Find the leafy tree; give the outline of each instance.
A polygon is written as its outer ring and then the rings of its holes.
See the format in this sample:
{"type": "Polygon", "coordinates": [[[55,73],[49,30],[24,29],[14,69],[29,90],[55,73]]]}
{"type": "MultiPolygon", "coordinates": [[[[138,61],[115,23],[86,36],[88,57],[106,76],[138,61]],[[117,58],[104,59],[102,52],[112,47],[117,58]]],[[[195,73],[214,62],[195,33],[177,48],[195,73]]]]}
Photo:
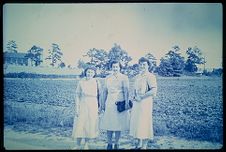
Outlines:
{"type": "Polygon", "coordinates": [[[125,70],[124,74],[125,74],[130,78],[131,78],[137,75],[138,73],[139,75],[139,65],[137,64],[133,64],[132,66],[128,66],[125,70]]]}
{"type": "Polygon", "coordinates": [[[114,44],[113,46],[109,51],[108,57],[109,61],[106,67],[107,67],[109,71],[110,70],[110,66],[109,66],[112,61],[119,61],[121,68],[121,73],[128,75],[133,68],[128,66],[128,64],[132,59],[125,50],[122,49],[121,46],[115,43],[114,44]]]}
{"type": "Polygon", "coordinates": [[[205,70],[207,69],[203,70],[203,75],[208,76],[222,76],[223,74],[223,69],[221,68],[213,68],[212,71],[209,71],[205,70]]]}
{"type": "Polygon", "coordinates": [[[57,64],[58,63],[59,63],[58,66],[61,62],[62,64],[61,58],[63,55],[62,51],[61,50],[58,45],[58,44],[53,43],[52,45],[52,49],[51,50],[49,49],[48,51],[49,55],[46,59],[46,60],[50,60],[51,61],[50,65],[52,66],[56,66],[57,64]]]}
{"type": "Polygon", "coordinates": [[[59,65],[60,68],[62,68],[66,67],[65,63],[63,62],[62,61],[59,65]]]}
{"type": "Polygon", "coordinates": [[[160,59],[160,64],[157,70],[158,74],[164,76],[180,76],[183,72],[184,67],[185,67],[184,59],[185,58],[180,55],[180,48],[178,46],[174,46],[173,49],[168,52],[165,56],[160,59]]]}
{"type": "Polygon", "coordinates": [[[198,69],[199,68],[195,65],[194,61],[193,63],[191,59],[187,59],[187,61],[186,61],[184,70],[192,73],[197,71],[198,69]]]}
{"type": "Polygon", "coordinates": [[[223,69],[221,68],[217,68],[212,70],[212,75],[218,76],[222,76],[223,72],[223,69]]]}
{"type": "Polygon", "coordinates": [[[186,62],[184,70],[190,72],[196,72],[198,70],[197,65],[198,64],[205,64],[206,62],[204,58],[203,56],[202,58],[202,53],[200,49],[196,46],[193,48],[189,47],[186,52],[186,53],[188,56],[188,58],[186,62]]]}
{"type": "Polygon", "coordinates": [[[85,56],[87,56],[91,58],[91,59],[89,63],[91,65],[93,65],[100,68],[101,70],[105,70],[106,68],[105,69],[107,62],[108,64],[108,54],[105,50],[101,49],[99,50],[95,48],[91,49],[90,49],[85,56]]]}
{"type": "Polygon", "coordinates": [[[164,76],[173,76],[173,69],[172,65],[168,59],[162,58],[160,60],[160,64],[157,68],[157,71],[159,75],[164,76]]]}
{"type": "Polygon", "coordinates": [[[126,69],[128,68],[128,62],[132,60],[133,59],[129,56],[128,56],[127,52],[122,49],[121,48],[119,45],[115,44],[114,45],[110,50],[109,53],[106,51],[102,49],[99,50],[95,48],[89,50],[85,56],[87,56],[91,59],[90,60],[89,62],[85,62],[81,60],[78,61],[78,68],[86,69],[88,66],[93,66],[97,67],[100,71],[100,76],[103,77],[104,77],[109,74],[110,66],[109,66],[112,61],[119,61],[122,67],[121,71],[122,73],[126,73],[126,69]]]}
{"type": "Polygon", "coordinates": [[[91,49],[84,55],[83,55],[84,57],[87,56],[91,59],[90,60],[89,62],[85,62],[81,60],[78,61],[78,68],[83,69],[85,69],[90,66],[94,66],[99,69],[99,73],[101,77],[105,77],[108,74],[107,69],[108,69],[107,66],[109,61],[108,58],[108,54],[105,50],[101,49],[99,50],[95,48],[92,49],[91,49]]]}
{"type": "Polygon", "coordinates": [[[17,41],[12,40],[8,42],[7,45],[7,51],[13,53],[17,53],[18,52],[17,49],[18,48],[16,42],[17,41]]]}
{"type": "Polygon", "coordinates": [[[122,67],[122,69],[126,68],[128,65],[128,64],[132,59],[125,50],[121,49],[120,45],[118,45],[115,43],[113,47],[110,50],[108,56],[109,61],[119,61],[122,67]]]}
{"type": "Polygon", "coordinates": [[[34,45],[33,47],[32,45],[32,48],[28,50],[28,52],[26,56],[24,57],[30,58],[33,63],[34,61],[35,65],[36,66],[37,66],[41,64],[42,61],[43,63],[42,57],[43,49],[39,47],[34,45]]]}
{"type": "Polygon", "coordinates": [[[80,59],[78,62],[78,68],[81,69],[85,69],[90,66],[90,64],[85,62],[80,59]]]}

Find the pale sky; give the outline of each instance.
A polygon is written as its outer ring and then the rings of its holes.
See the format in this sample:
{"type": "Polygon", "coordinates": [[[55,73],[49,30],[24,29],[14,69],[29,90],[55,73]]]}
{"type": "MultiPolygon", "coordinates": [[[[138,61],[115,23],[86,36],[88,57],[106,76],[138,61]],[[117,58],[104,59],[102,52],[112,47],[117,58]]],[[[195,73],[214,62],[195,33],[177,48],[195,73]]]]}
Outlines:
{"type": "Polygon", "coordinates": [[[11,40],[15,40],[17,44],[19,52],[26,52],[34,45],[38,46],[44,49],[44,57],[46,57],[50,48],[52,43],[57,43],[63,52],[64,56],[63,61],[68,65],[76,66],[77,61],[90,49],[94,48],[108,50],[112,48],[114,43],[119,44],[122,49],[126,50],[133,59],[132,63],[136,63],[140,57],[150,52],[159,60],[162,57],[175,45],[180,46],[183,56],[187,48],[197,46],[203,53],[207,60],[206,68],[222,67],[223,51],[223,7],[221,3],[155,3],[102,3],[90,4],[86,3],[82,4],[77,3],[67,4],[30,4],[4,4],[3,9],[3,48],[6,49],[6,44],[11,40]]]}

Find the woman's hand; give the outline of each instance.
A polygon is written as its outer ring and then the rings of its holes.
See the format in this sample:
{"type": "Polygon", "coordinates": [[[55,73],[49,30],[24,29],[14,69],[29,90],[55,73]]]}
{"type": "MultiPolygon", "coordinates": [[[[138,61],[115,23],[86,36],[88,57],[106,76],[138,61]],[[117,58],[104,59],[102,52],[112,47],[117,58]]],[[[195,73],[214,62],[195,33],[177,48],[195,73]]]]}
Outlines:
{"type": "Polygon", "coordinates": [[[125,103],[125,107],[126,109],[130,109],[129,102],[130,101],[126,101],[125,103]]]}
{"type": "Polygon", "coordinates": [[[140,102],[142,100],[142,96],[140,95],[136,95],[134,99],[136,100],[134,101],[140,102]]]}
{"type": "Polygon", "coordinates": [[[99,107],[98,110],[98,114],[100,114],[104,113],[104,109],[101,107],[99,107]]]}
{"type": "Polygon", "coordinates": [[[102,105],[98,108],[99,113],[103,113],[105,111],[105,107],[106,106],[102,105]]]}

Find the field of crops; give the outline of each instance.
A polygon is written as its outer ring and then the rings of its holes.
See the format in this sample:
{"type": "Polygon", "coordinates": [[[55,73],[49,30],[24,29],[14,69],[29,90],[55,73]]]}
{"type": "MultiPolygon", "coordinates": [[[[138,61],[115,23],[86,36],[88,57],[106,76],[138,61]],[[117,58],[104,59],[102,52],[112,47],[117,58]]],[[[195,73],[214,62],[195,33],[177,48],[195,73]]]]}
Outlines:
{"type": "MultiPolygon", "coordinates": [[[[158,94],[154,101],[153,115],[155,135],[173,135],[190,139],[206,140],[214,142],[223,142],[223,107],[222,78],[197,78],[157,78],[158,88],[158,94]]],[[[74,112],[74,92],[77,84],[77,80],[68,80],[22,79],[4,79],[4,124],[15,124],[23,122],[29,124],[36,125],[45,128],[56,126],[72,127],[74,112]]]]}

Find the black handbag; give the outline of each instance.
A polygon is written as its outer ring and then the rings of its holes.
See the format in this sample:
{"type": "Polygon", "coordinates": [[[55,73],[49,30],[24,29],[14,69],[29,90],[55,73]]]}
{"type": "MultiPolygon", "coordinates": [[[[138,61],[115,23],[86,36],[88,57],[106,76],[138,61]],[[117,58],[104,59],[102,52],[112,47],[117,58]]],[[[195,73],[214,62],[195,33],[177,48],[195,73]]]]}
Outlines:
{"type": "Polygon", "coordinates": [[[119,101],[115,103],[117,106],[117,110],[118,112],[122,112],[126,110],[131,109],[133,106],[133,104],[131,100],[129,100],[129,107],[130,108],[126,109],[125,104],[125,100],[123,101],[119,101]]]}

